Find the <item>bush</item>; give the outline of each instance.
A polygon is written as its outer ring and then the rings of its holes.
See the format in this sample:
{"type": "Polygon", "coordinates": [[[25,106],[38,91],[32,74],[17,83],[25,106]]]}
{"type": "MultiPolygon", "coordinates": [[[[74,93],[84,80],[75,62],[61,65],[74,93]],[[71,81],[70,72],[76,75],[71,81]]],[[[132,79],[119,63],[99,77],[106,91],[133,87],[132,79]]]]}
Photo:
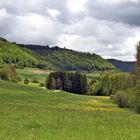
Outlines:
{"type": "Polygon", "coordinates": [[[117,106],[124,108],[128,108],[129,106],[129,99],[130,97],[126,90],[122,91],[120,91],[116,93],[113,97],[114,101],[119,105],[117,106]]]}
{"type": "Polygon", "coordinates": [[[17,74],[14,66],[9,64],[6,65],[1,69],[0,74],[1,79],[4,80],[15,82],[18,82],[19,78],[18,79],[17,74]]]}
{"type": "Polygon", "coordinates": [[[131,109],[132,107],[134,111],[140,114],[140,86],[136,86],[134,90],[133,89],[133,94],[131,96],[130,103],[131,109]]]}
{"type": "Polygon", "coordinates": [[[44,83],[40,83],[39,86],[41,87],[45,87],[45,84],[44,83]]]}
{"type": "Polygon", "coordinates": [[[24,81],[24,84],[28,84],[29,82],[28,78],[27,80],[26,78],[24,81]]]}
{"type": "Polygon", "coordinates": [[[134,107],[133,107],[136,113],[137,112],[139,115],[140,113],[140,95],[138,93],[135,97],[134,107]]]}
{"type": "Polygon", "coordinates": [[[92,80],[91,80],[89,84],[89,95],[97,95],[98,96],[105,95],[105,91],[104,93],[101,83],[101,81],[100,83],[97,79],[96,81],[92,80]]]}
{"type": "Polygon", "coordinates": [[[32,81],[32,83],[39,83],[39,82],[35,77],[32,81]]]}
{"type": "Polygon", "coordinates": [[[120,107],[128,108],[128,107],[134,110],[135,112],[140,114],[140,86],[136,86],[135,88],[125,90],[117,92],[114,96],[113,94],[113,98],[114,100],[118,105],[120,107]]]}

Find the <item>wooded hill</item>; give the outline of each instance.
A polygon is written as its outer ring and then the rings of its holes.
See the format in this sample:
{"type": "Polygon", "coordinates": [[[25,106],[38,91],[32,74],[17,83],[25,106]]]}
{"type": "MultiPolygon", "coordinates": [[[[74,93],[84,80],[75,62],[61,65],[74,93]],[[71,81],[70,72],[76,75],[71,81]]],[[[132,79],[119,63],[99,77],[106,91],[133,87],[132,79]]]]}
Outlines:
{"type": "Polygon", "coordinates": [[[57,70],[61,70],[78,71],[97,71],[110,70],[115,69],[115,66],[110,63],[106,60],[101,57],[101,56],[94,54],[82,52],[78,52],[73,50],[70,50],[65,48],[61,48],[57,46],[53,47],[46,46],[36,45],[26,45],[20,44],[21,47],[31,50],[34,54],[39,55],[42,59],[47,61],[47,62],[53,66],[53,69],[57,70]]]}
{"type": "Polygon", "coordinates": [[[42,64],[48,66],[47,62],[43,61],[39,56],[34,55],[31,51],[25,48],[21,48],[21,47],[15,44],[11,43],[6,40],[2,38],[0,38],[0,67],[1,67],[5,64],[13,64],[17,67],[19,68],[28,67],[37,67],[41,65],[42,64]]]}
{"type": "Polygon", "coordinates": [[[37,45],[27,45],[12,43],[6,40],[7,39],[0,38],[0,66],[2,66],[5,64],[15,64],[15,66],[19,68],[26,67],[36,67],[48,69],[57,70],[79,71],[97,71],[110,70],[115,69],[115,66],[110,63],[99,55],[82,52],[78,52],[76,51],[63,48],[60,48],[56,46],[54,47],[45,46],[37,45]]]}
{"type": "Polygon", "coordinates": [[[112,59],[108,59],[109,62],[115,66],[120,70],[124,72],[134,72],[135,70],[135,62],[133,61],[129,62],[127,61],[123,61],[112,59]]]}

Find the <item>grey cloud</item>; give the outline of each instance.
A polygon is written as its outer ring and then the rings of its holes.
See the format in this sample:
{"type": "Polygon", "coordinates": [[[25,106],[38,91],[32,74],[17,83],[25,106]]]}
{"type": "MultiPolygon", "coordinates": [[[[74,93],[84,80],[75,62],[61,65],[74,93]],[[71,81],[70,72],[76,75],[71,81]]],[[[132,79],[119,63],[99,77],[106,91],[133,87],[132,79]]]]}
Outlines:
{"type": "Polygon", "coordinates": [[[140,24],[140,1],[135,2],[130,0],[122,1],[115,4],[111,3],[112,2],[107,2],[105,3],[104,1],[102,2],[98,0],[88,0],[88,1],[86,5],[88,12],[89,16],[93,17],[100,20],[107,20],[112,21],[125,23],[126,24],[139,26],[140,24]]]}
{"type": "Polygon", "coordinates": [[[67,0],[61,0],[61,3],[60,0],[29,0],[25,2],[25,0],[1,0],[0,5],[0,9],[3,8],[5,8],[6,9],[8,13],[15,15],[15,16],[20,15],[24,16],[30,13],[34,13],[46,16],[47,18],[49,15],[47,9],[54,9],[58,10],[61,14],[57,17],[58,22],[60,22],[64,24],[69,24],[76,20],[77,18],[81,18],[82,16],[80,14],[76,15],[73,15],[70,11],[67,5],[67,0]]]}
{"type": "Polygon", "coordinates": [[[0,0],[0,36],[5,38],[11,41],[28,44],[30,43],[35,44],[44,44],[65,46],[65,47],[76,50],[90,52],[99,54],[105,57],[109,57],[118,58],[126,60],[134,58],[135,48],[132,46],[134,45],[132,40],[136,40],[139,36],[140,28],[135,25],[139,25],[139,18],[138,7],[140,6],[140,2],[136,3],[125,0],[125,2],[119,2],[116,4],[103,4],[103,1],[99,0],[89,0],[85,6],[86,10],[74,13],[69,9],[68,4],[68,0],[29,0],[25,2],[25,0],[0,0]],[[60,12],[55,18],[49,13],[48,9],[54,9],[60,12]]]}

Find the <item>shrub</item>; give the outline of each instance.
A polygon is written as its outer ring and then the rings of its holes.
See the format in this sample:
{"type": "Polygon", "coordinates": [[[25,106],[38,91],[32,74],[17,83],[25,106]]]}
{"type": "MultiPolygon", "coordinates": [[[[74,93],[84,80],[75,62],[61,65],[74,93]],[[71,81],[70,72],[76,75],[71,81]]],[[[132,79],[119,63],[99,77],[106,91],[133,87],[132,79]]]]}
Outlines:
{"type": "Polygon", "coordinates": [[[120,91],[116,93],[113,97],[113,98],[118,105],[120,107],[125,108],[129,107],[129,95],[125,89],[124,91],[120,91]]]}
{"type": "Polygon", "coordinates": [[[132,107],[134,111],[140,114],[140,86],[136,86],[134,90],[133,89],[133,94],[132,94],[130,99],[130,103],[131,109],[132,107]]]}
{"type": "Polygon", "coordinates": [[[45,87],[45,84],[44,83],[40,83],[39,86],[41,87],[45,87]]]}
{"type": "Polygon", "coordinates": [[[24,84],[28,84],[29,82],[28,78],[27,80],[26,78],[24,81],[24,84]]]}
{"type": "Polygon", "coordinates": [[[117,92],[114,96],[113,94],[113,98],[118,105],[120,107],[128,108],[126,107],[128,107],[134,110],[135,112],[140,114],[140,86],[136,86],[135,88],[125,90],[117,92]]]}
{"type": "Polygon", "coordinates": [[[39,83],[39,82],[35,77],[32,81],[32,83],[39,83]]]}
{"type": "Polygon", "coordinates": [[[9,64],[6,65],[1,69],[0,74],[1,79],[4,80],[15,82],[18,82],[19,78],[18,79],[17,74],[14,66],[9,64]]]}
{"type": "Polygon", "coordinates": [[[103,90],[103,86],[102,88],[101,81],[100,83],[97,79],[96,81],[92,80],[91,80],[89,84],[89,95],[95,95],[100,96],[101,95],[105,95],[105,92],[103,90]]]}
{"type": "Polygon", "coordinates": [[[18,82],[19,81],[22,81],[22,78],[21,77],[17,77],[18,82]]]}

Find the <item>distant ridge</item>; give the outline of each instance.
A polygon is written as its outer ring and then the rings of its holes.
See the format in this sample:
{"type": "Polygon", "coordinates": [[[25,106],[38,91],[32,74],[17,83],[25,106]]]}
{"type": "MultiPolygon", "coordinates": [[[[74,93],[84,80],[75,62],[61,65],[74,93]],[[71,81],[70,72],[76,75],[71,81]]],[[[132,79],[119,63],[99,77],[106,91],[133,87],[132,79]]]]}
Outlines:
{"type": "Polygon", "coordinates": [[[120,70],[124,72],[134,72],[135,68],[135,61],[129,61],[131,62],[127,61],[123,61],[114,59],[107,59],[109,62],[115,66],[120,70]]]}
{"type": "Polygon", "coordinates": [[[7,40],[1,37],[0,36],[0,41],[7,42],[9,42],[7,40]]]}

